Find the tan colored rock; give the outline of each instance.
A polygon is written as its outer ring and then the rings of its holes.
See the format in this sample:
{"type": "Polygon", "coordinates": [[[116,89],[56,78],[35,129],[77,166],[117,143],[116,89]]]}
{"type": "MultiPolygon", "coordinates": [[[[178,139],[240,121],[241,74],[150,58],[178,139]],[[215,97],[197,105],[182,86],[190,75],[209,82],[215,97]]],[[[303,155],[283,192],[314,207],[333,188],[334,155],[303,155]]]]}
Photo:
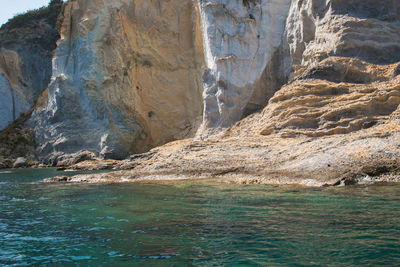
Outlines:
{"type": "Polygon", "coordinates": [[[400,126],[398,122],[400,98],[400,80],[398,64],[400,52],[399,1],[383,0],[378,4],[371,0],[222,1],[212,0],[186,1],[77,0],[69,2],[64,14],[65,19],[54,65],[54,76],[49,92],[49,104],[36,114],[37,125],[36,129],[42,155],[75,152],[82,149],[98,152],[103,156],[121,158],[132,152],[141,152],[172,140],[193,136],[203,114],[203,123],[198,135],[207,141],[179,140],[117,163],[95,161],[80,163],[76,167],[94,169],[112,166],[124,170],[119,172],[55,178],[49,181],[82,182],[118,182],[169,179],[209,178],[238,183],[302,184],[311,186],[363,184],[380,181],[400,181],[400,126]],[[266,104],[265,110],[241,120],[242,116],[266,104]],[[224,127],[231,127],[222,134],[210,137],[209,132],[222,131],[224,127]],[[275,92],[288,79],[287,84],[275,92]],[[206,67],[204,71],[203,53],[206,67]]]}
{"type": "Polygon", "coordinates": [[[105,1],[76,0],[68,3],[65,9],[62,35],[56,54],[53,71],[53,80],[49,92],[49,104],[34,115],[36,122],[36,134],[40,144],[39,153],[45,156],[56,152],[73,153],[82,149],[93,151],[107,158],[124,158],[130,153],[144,152],[153,147],[177,139],[193,136],[201,122],[203,106],[202,95],[203,52],[199,18],[194,2],[190,0],[156,1],[129,1],[125,0],[105,1]]]}
{"type": "Polygon", "coordinates": [[[153,157],[136,159],[129,163],[131,170],[120,171],[104,174],[81,175],[70,178],[70,182],[104,183],[111,182],[130,182],[193,179],[209,179],[213,181],[247,184],[298,184],[308,186],[341,185],[349,185],[359,183],[390,182],[400,182],[400,127],[398,123],[390,123],[362,130],[352,134],[344,134],[315,138],[311,137],[283,138],[278,135],[263,136],[259,135],[238,136],[209,141],[194,142],[190,140],[185,140],[173,142],[158,148],[153,157]]]}
{"type": "Polygon", "coordinates": [[[400,98],[400,76],[393,78],[391,74],[397,65],[376,65],[349,58],[332,57],[322,61],[318,70],[326,70],[325,66],[331,66],[334,72],[305,72],[304,80],[297,80],[285,86],[277,92],[263,111],[242,120],[229,129],[221,136],[217,136],[207,141],[199,141],[185,140],[169,143],[146,154],[120,163],[116,168],[129,170],[107,174],[110,180],[103,175],[77,176],[71,181],[80,182],[136,182],[146,180],[154,181],[176,179],[206,179],[245,184],[297,184],[309,186],[366,184],[380,182],[400,182],[400,125],[398,121],[400,98]],[[319,79],[311,79],[311,75],[318,75],[324,74],[327,79],[333,78],[346,64],[354,75],[345,79],[362,78],[363,82],[371,81],[371,83],[351,83],[335,82],[319,79]]]}

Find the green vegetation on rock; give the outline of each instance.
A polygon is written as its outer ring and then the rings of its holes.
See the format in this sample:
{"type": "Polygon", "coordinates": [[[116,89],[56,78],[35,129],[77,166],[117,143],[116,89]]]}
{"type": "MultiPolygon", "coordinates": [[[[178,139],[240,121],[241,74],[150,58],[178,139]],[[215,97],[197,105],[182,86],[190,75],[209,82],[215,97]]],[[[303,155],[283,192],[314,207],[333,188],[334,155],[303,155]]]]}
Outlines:
{"type": "Polygon", "coordinates": [[[16,15],[16,16],[8,20],[8,22],[4,24],[1,28],[1,30],[11,30],[16,28],[25,27],[34,27],[39,21],[44,20],[51,25],[57,25],[57,20],[63,5],[63,0],[51,0],[47,7],[42,7],[37,9],[31,10],[25,13],[16,15]]]}
{"type": "Polygon", "coordinates": [[[30,117],[32,111],[28,111],[19,117],[16,121],[11,124],[6,128],[0,132],[0,159],[15,159],[19,157],[31,158],[33,157],[35,142],[34,133],[32,129],[26,127],[25,123],[30,117]]]}

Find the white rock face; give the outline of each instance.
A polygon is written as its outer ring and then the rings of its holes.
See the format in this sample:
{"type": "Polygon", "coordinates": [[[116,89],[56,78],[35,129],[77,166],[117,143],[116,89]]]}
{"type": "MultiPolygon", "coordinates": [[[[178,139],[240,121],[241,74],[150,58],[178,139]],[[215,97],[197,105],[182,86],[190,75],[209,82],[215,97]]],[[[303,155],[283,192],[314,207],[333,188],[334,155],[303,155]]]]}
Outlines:
{"type": "MultiPolygon", "coordinates": [[[[201,0],[199,4],[201,12],[204,46],[208,70],[204,76],[204,116],[202,130],[210,128],[228,127],[240,120],[267,66],[282,43],[286,20],[291,0],[234,1],[230,0],[201,0]]],[[[261,106],[266,104],[267,98],[257,99],[261,106]]],[[[272,92],[273,89],[264,84],[263,90],[272,92]]]]}
{"type": "Polygon", "coordinates": [[[25,97],[11,87],[8,81],[4,75],[0,71],[0,130],[4,129],[7,126],[20,116],[20,114],[28,110],[30,106],[25,97]]]}

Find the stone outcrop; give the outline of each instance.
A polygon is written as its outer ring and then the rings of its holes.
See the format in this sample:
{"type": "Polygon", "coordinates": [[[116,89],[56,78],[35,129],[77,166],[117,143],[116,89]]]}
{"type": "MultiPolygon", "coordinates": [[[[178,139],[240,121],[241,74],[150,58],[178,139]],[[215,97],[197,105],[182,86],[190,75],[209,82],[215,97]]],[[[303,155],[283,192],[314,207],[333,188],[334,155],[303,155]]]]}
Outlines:
{"type": "Polygon", "coordinates": [[[57,4],[34,11],[28,12],[27,14],[19,15],[1,27],[0,32],[0,129],[1,130],[14,121],[23,113],[27,111],[33,106],[40,95],[47,88],[52,72],[52,53],[56,46],[56,42],[59,36],[56,27],[56,19],[61,9],[61,4],[57,4]]]}
{"type": "MultiPolygon", "coordinates": [[[[400,61],[400,37],[399,18],[400,2],[389,0],[381,1],[378,6],[374,1],[353,0],[349,1],[333,0],[329,1],[309,0],[276,1],[272,0],[260,1],[199,1],[202,17],[203,33],[206,61],[208,69],[204,77],[204,101],[205,105],[203,125],[201,130],[222,127],[228,127],[253,111],[264,107],[271,96],[290,78],[296,77],[307,68],[311,71],[324,59],[331,56],[342,56],[360,59],[370,63],[387,64],[400,61]]],[[[345,66],[341,66],[341,73],[333,79],[352,79],[356,82],[368,83],[373,77],[349,71],[345,66]]],[[[325,71],[330,66],[324,66],[325,71]]]]}
{"type": "Polygon", "coordinates": [[[202,90],[201,76],[204,63],[199,15],[194,2],[190,0],[156,1],[130,1],[126,0],[100,1],[75,0],[68,3],[65,9],[61,35],[54,62],[52,80],[49,91],[49,102],[35,112],[34,117],[36,135],[39,145],[39,154],[43,157],[60,152],[67,153],[74,153],[82,149],[95,152],[102,157],[121,159],[132,153],[143,152],[155,146],[174,140],[193,136],[201,122],[203,106],[201,94],[202,90]]]}
{"type": "MultiPolygon", "coordinates": [[[[377,182],[400,182],[400,130],[399,117],[400,103],[399,46],[400,30],[399,1],[381,1],[378,6],[375,1],[340,1],[294,0],[286,7],[283,1],[246,1],[235,3],[228,1],[200,1],[207,69],[204,78],[204,94],[205,102],[204,119],[201,131],[227,126],[239,120],[245,112],[245,106],[251,102],[249,96],[257,92],[256,80],[261,79],[264,83],[263,91],[273,95],[269,98],[267,93],[261,99],[268,102],[262,111],[246,117],[219,135],[209,136],[207,140],[185,140],[173,142],[153,150],[146,154],[130,158],[113,167],[124,171],[98,175],[85,175],[69,178],[68,182],[119,182],[166,179],[209,178],[238,183],[304,184],[312,186],[366,184],[377,182]],[[249,63],[246,52],[254,51],[254,28],[261,32],[258,14],[267,14],[264,8],[268,2],[272,11],[279,7],[282,12],[274,13],[286,18],[279,27],[273,29],[278,38],[271,43],[258,46],[263,56],[249,63]],[[287,80],[286,84],[277,90],[266,79],[265,70],[270,70],[273,64],[281,82],[287,80]],[[235,86],[235,79],[239,79],[243,86],[235,86]],[[234,50],[246,46],[250,48],[243,50],[234,50]]],[[[83,162],[80,167],[87,165],[93,169],[93,164],[83,162]]]]}
{"type": "MultiPolygon", "coordinates": [[[[387,80],[387,74],[382,74],[377,66],[374,71],[368,70],[370,64],[390,64],[400,61],[399,3],[395,1],[385,0],[378,5],[370,1],[353,0],[349,1],[290,0],[234,1],[199,0],[171,1],[132,1],[128,0],[100,1],[75,0],[68,3],[63,14],[62,36],[54,59],[53,76],[49,91],[49,101],[34,113],[35,130],[38,143],[38,152],[41,157],[51,157],[60,153],[74,153],[82,149],[91,151],[104,158],[121,159],[132,153],[140,153],[171,141],[194,136],[196,132],[199,139],[206,139],[232,125],[244,117],[266,106],[270,98],[288,81],[316,78],[336,83],[341,82],[365,84],[387,80]],[[352,58],[351,63],[343,59],[332,63],[329,58],[352,58]]],[[[392,75],[397,73],[395,68],[392,75]]]]}
{"type": "MultiPolygon", "coordinates": [[[[147,179],[219,178],[239,183],[298,183],[308,185],[345,185],[383,181],[400,181],[400,62],[400,2],[392,0],[373,1],[369,0],[172,0],[166,1],[146,0],[72,0],[64,7],[61,34],[53,63],[53,73],[48,91],[37,104],[31,122],[35,127],[37,152],[46,163],[65,168],[72,164],[74,169],[118,169],[122,172],[54,179],[67,182],[137,181],[147,179]],[[99,159],[126,159],[121,161],[99,159]]],[[[23,71],[16,71],[0,74],[0,82],[5,89],[14,88],[14,110],[23,109],[26,93],[16,89],[23,71]]],[[[20,53],[4,50],[3,62],[8,61],[7,66],[20,65],[20,53]]]]}
{"type": "Polygon", "coordinates": [[[267,101],[280,86],[278,80],[285,71],[276,61],[282,60],[275,55],[280,53],[279,49],[284,41],[285,22],[289,11],[290,0],[240,1],[225,1],[208,0],[199,2],[201,12],[204,46],[207,68],[204,78],[204,117],[202,131],[209,129],[229,127],[242,118],[244,114],[264,107],[267,101]],[[273,65],[276,69],[267,67],[273,65]]]}
{"type": "Polygon", "coordinates": [[[27,166],[28,164],[27,165],[27,161],[24,157],[20,157],[18,158],[17,158],[15,162],[13,164],[13,168],[22,168],[27,166]]]}
{"type": "Polygon", "coordinates": [[[318,0],[305,0],[301,1],[293,1],[286,26],[287,39],[293,64],[296,68],[300,65],[308,66],[329,56],[339,56],[354,57],[371,63],[382,64],[394,63],[400,61],[400,29],[399,25],[400,15],[400,2],[391,0],[383,0],[378,2],[371,0],[351,0],[347,1],[339,0],[322,1],[318,0]]]}
{"type": "Polygon", "coordinates": [[[10,168],[14,165],[12,163],[19,157],[23,157],[27,159],[29,164],[33,163],[35,159],[35,139],[33,130],[25,126],[26,121],[30,119],[31,113],[27,112],[20,116],[17,120],[12,123],[0,132],[0,168],[10,168]]]}
{"type": "MultiPolygon", "coordinates": [[[[396,65],[381,66],[370,64],[355,59],[334,57],[323,60],[317,69],[322,71],[309,72],[304,76],[310,78],[298,80],[283,87],[271,98],[268,105],[260,115],[251,119],[253,125],[247,125],[251,129],[263,135],[279,132],[282,136],[293,137],[300,134],[317,137],[321,136],[348,133],[375,126],[377,124],[385,123],[396,110],[400,104],[400,77],[391,79],[391,74],[396,65]],[[340,74],[342,66],[347,66],[348,72],[343,78],[340,74]],[[325,65],[329,65],[329,71],[322,70],[325,65]],[[337,79],[346,82],[331,82],[337,79]]],[[[246,120],[242,121],[242,128],[246,128],[246,120]]]]}

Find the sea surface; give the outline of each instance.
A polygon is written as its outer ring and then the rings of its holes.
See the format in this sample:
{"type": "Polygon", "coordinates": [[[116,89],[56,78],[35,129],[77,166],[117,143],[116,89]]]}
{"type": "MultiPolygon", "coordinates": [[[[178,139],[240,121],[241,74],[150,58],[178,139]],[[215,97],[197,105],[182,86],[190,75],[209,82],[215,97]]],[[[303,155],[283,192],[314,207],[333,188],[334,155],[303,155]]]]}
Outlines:
{"type": "Polygon", "coordinates": [[[326,188],[308,188],[292,186],[239,185],[187,181],[171,182],[167,184],[115,184],[99,185],[77,184],[49,184],[31,183],[60,173],[53,169],[36,170],[0,170],[0,266],[195,266],[400,266],[400,185],[379,185],[364,187],[326,188]]]}

